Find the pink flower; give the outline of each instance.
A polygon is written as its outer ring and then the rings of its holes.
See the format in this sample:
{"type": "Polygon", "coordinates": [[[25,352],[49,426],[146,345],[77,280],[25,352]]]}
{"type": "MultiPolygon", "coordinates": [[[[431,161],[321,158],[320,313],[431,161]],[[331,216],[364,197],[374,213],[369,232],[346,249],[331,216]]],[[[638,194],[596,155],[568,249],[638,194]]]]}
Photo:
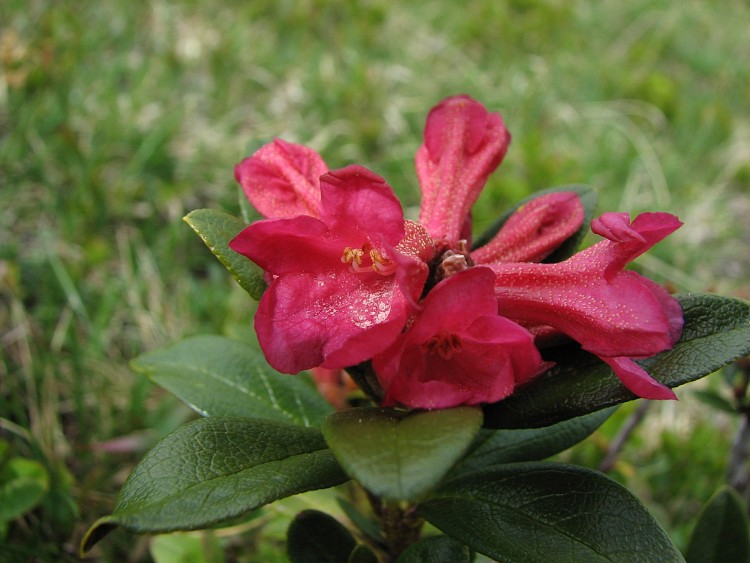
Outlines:
{"type": "Polygon", "coordinates": [[[403,329],[413,303],[420,295],[427,273],[427,262],[433,255],[432,241],[417,224],[404,221],[401,207],[390,186],[380,177],[360,166],[349,167],[325,174],[320,179],[320,216],[300,215],[290,218],[260,220],[247,227],[230,244],[232,249],[250,258],[273,277],[273,281],[262,297],[255,318],[255,326],[261,346],[271,366],[282,372],[293,373],[319,366],[332,369],[354,365],[368,359],[389,345],[403,329]]]}
{"type": "Polygon", "coordinates": [[[500,262],[540,262],[580,229],[584,218],[584,207],[576,192],[565,191],[551,193],[535,198],[519,208],[510,216],[501,229],[487,244],[473,251],[471,257],[475,264],[488,264],[500,262]]]}
{"type": "Polygon", "coordinates": [[[424,133],[424,143],[417,152],[415,161],[422,197],[421,211],[419,221],[436,242],[443,242],[452,247],[461,239],[470,239],[470,210],[480,193],[488,177],[504,158],[510,139],[499,113],[489,113],[482,104],[465,95],[447,98],[432,109],[428,116],[424,133]]]}
{"type": "Polygon", "coordinates": [[[270,365],[288,374],[309,368],[340,369],[372,359],[374,370],[385,391],[385,404],[401,404],[416,408],[435,408],[498,401],[545,367],[530,335],[567,335],[609,364],[630,391],[647,398],[674,398],[672,391],[652,380],[632,359],[647,357],[672,347],[681,334],[682,312],[676,300],[652,281],[623,269],[626,264],[680,226],[678,219],[666,213],[643,214],[630,224],[627,214],[605,214],[591,223],[594,231],[607,239],[561,263],[541,263],[579,231],[584,219],[583,203],[575,192],[547,193],[518,208],[488,243],[470,253],[471,210],[489,176],[504,158],[510,138],[500,116],[466,95],[446,98],[430,111],[415,162],[422,196],[419,223],[405,221],[398,200],[383,179],[357,165],[329,173],[323,159],[311,148],[275,140],[238,165],[235,174],[250,201],[267,219],[247,227],[229,245],[264,268],[271,284],[261,300],[254,320],[259,339],[270,365]]]}
{"type": "Polygon", "coordinates": [[[245,159],[235,167],[235,177],[242,187],[245,194],[257,211],[267,218],[289,218],[301,215],[319,216],[320,196],[320,177],[328,171],[326,164],[317,152],[307,147],[277,139],[263,146],[250,157],[245,159]]]}
{"type": "Polygon", "coordinates": [[[525,381],[542,371],[542,361],[531,334],[524,328],[497,314],[497,301],[493,291],[494,277],[490,269],[478,266],[456,274],[439,283],[423,300],[422,309],[412,320],[405,332],[388,348],[373,358],[373,367],[385,392],[384,405],[402,404],[414,408],[446,408],[464,404],[470,405],[497,401],[511,394],[517,384],[525,381]]]}
{"type": "Polygon", "coordinates": [[[631,359],[649,357],[672,347],[680,337],[683,321],[682,311],[678,303],[665,289],[637,273],[623,270],[625,265],[681,226],[678,218],[666,213],[643,213],[631,223],[626,213],[606,213],[592,222],[592,230],[606,239],[562,262],[553,264],[516,263],[493,263],[489,266],[495,273],[495,289],[501,314],[527,326],[550,326],[579,342],[584,349],[598,356],[608,363],[626,387],[639,396],[652,399],[676,399],[671,390],[655,381],[631,359]]]}

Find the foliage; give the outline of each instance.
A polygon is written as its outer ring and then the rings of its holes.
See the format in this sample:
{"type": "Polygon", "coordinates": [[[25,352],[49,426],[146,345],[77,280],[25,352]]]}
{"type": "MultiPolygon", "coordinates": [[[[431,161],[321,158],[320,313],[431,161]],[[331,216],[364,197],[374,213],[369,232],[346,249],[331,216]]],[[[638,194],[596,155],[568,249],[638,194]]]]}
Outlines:
{"type": "MultiPolygon", "coordinates": [[[[355,408],[331,414],[322,421],[322,432],[310,427],[302,399],[285,403],[299,407],[297,413],[279,403],[296,384],[251,359],[252,347],[217,337],[206,337],[148,354],[134,363],[156,380],[175,386],[169,375],[194,369],[203,374],[231,374],[235,388],[244,389],[254,405],[245,416],[226,416],[220,400],[227,381],[222,377],[202,377],[200,392],[180,393],[199,412],[208,416],[181,427],[157,444],[136,467],[121,491],[112,514],[97,521],[86,534],[81,549],[88,550],[117,525],[139,532],[160,532],[201,528],[242,515],[271,502],[307,490],[332,487],[353,478],[378,500],[386,553],[396,558],[413,540],[391,552],[402,538],[389,537],[389,517],[404,523],[408,513],[394,503],[410,502],[419,514],[456,540],[498,561],[543,560],[553,551],[562,562],[586,558],[634,560],[644,557],[680,561],[683,557],[654,518],[630,491],[603,475],[581,467],[534,460],[552,455],[592,433],[611,412],[580,418],[566,414],[567,405],[549,411],[562,414],[563,420],[549,430],[497,431],[477,437],[483,419],[479,408],[462,407],[428,412],[412,412],[378,408],[355,408]],[[194,366],[195,349],[207,366],[194,366]],[[276,422],[281,413],[295,423],[276,422]],[[532,538],[533,549],[522,538],[532,538]]],[[[288,546],[293,561],[321,560],[344,561],[358,549],[360,557],[369,557],[341,525],[323,512],[302,512],[289,528],[288,546]],[[322,530],[330,537],[342,536],[346,541],[320,542],[322,530]]],[[[703,331],[703,339],[727,335],[726,342],[732,343],[737,320],[733,315],[687,316],[683,349],[677,356],[690,356],[693,349],[702,350],[703,340],[692,336],[703,331]]],[[[592,404],[608,405],[608,390],[595,387],[590,393],[592,404]]],[[[714,312],[740,303],[712,296],[714,312]]],[[[715,354],[742,354],[750,350],[729,347],[715,354]]],[[[236,414],[231,400],[227,402],[228,413],[236,414]]],[[[682,379],[665,380],[671,385],[680,385],[682,379]]],[[[711,360],[697,369],[710,370],[711,360]]],[[[420,525],[417,519],[413,525],[417,535],[420,525]]],[[[599,380],[601,373],[586,376],[599,380]]]]}

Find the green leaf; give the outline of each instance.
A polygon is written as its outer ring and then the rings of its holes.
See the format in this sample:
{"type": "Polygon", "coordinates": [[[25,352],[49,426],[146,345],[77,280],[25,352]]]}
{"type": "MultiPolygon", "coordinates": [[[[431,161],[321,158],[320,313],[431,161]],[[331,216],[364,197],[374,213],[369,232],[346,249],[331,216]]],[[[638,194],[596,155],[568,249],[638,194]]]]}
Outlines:
{"type": "Polygon", "coordinates": [[[482,430],[468,453],[451,473],[449,478],[453,478],[468,472],[500,464],[527,461],[536,461],[544,459],[573,446],[591,434],[608,419],[617,407],[613,407],[565,421],[540,429],[522,429],[482,430]]]}
{"type": "Polygon", "coordinates": [[[265,419],[317,427],[333,409],[319,394],[306,377],[280,374],[269,367],[261,352],[249,344],[219,336],[208,335],[188,338],[166,348],[146,353],[131,362],[132,369],[144,374],[156,383],[170,391],[203,416],[239,416],[265,419]]]}
{"type": "Polygon", "coordinates": [[[448,536],[442,535],[426,538],[412,545],[401,554],[396,561],[396,563],[471,563],[472,559],[472,553],[469,547],[448,536]]]}
{"type": "Polygon", "coordinates": [[[584,218],[581,226],[578,231],[566,240],[551,254],[543,262],[550,263],[562,261],[573,255],[579,247],[589,228],[590,223],[594,216],[598,198],[596,192],[589,187],[580,185],[570,185],[552,188],[539,191],[520,201],[508,210],[480,236],[475,241],[472,248],[476,249],[488,243],[498,232],[516,210],[536,198],[552,193],[567,191],[574,191],[578,194],[584,207],[584,218]]]}
{"type": "Polygon", "coordinates": [[[687,563],[720,563],[731,562],[744,563],[750,560],[750,538],[748,534],[748,523],[747,512],[742,501],[734,491],[728,488],[724,488],[717,493],[704,508],[694,529],[686,554],[687,563]]]}
{"type": "MultiPolygon", "coordinates": [[[[485,408],[485,426],[492,428],[517,428],[540,427],[576,417],[636,398],[619,381],[608,366],[594,356],[583,351],[578,346],[568,346],[553,350],[548,359],[556,362],[555,367],[522,388],[508,398],[485,408]]],[[[672,388],[706,376],[738,358],[750,354],[750,303],[741,300],[705,294],[690,294],[677,297],[684,311],[685,323],[681,339],[674,348],[639,363],[657,380],[672,388]]]]}
{"type": "Polygon", "coordinates": [[[259,300],[266,288],[262,269],[247,258],[235,252],[228,246],[229,242],[247,226],[243,220],[219,210],[207,209],[199,209],[189,213],[183,218],[201,238],[211,251],[236,280],[255,300],[259,300]]]}
{"type": "Polygon", "coordinates": [[[482,420],[481,410],[472,406],[423,412],[375,408],[357,408],[335,413],[326,419],[321,428],[328,444],[346,472],[372,493],[387,500],[414,500],[420,498],[437,484],[466,450],[479,430],[482,420]]]}
{"type": "Polygon", "coordinates": [[[520,561],[546,563],[608,562],[683,561],[682,557],[664,531],[643,506],[626,488],[597,472],[580,467],[546,462],[534,462],[504,465],[472,473],[446,483],[418,508],[426,519],[438,528],[477,551],[500,562],[516,563],[520,561]]]}
{"type": "Polygon", "coordinates": [[[112,514],[97,521],[88,531],[81,545],[83,553],[89,549],[113,528],[119,525],[136,532],[162,532],[199,529],[235,517],[273,501],[306,491],[334,486],[347,480],[318,430],[255,419],[214,417],[196,420],[181,427],[158,443],[135,468],[121,490],[112,514]]]}
{"type": "Polygon", "coordinates": [[[287,552],[291,563],[347,563],[352,552],[356,546],[356,541],[348,530],[333,517],[325,513],[315,510],[305,510],[297,515],[289,527],[287,537],[287,552]]]}
{"type": "Polygon", "coordinates": [[[12,521],[26,512],[36,507],[44,498],[49,488],[49,476],[43,465],[34,460],[17,457],[12,457],[0,465],[0,522],[12,521]]]}

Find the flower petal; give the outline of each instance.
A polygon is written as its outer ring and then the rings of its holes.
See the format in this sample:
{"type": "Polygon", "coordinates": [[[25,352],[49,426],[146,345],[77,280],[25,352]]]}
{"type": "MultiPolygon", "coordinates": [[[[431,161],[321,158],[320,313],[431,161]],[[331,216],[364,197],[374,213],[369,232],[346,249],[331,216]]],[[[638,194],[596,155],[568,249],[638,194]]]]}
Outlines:
{"type": "Polygon", "coordinates": [[[599,261],[606,264],[605,270],[605,276],[610,277],[623,268],[626,264],[642,254],[654,245],[679,228],[682,224],[676,216],[668,213],[656,212],[639,214],[631,224],[627,213],[616,213],[610,212],[602,215],[593,221],[591,227],[593,232],[610,240],[601,242],[580,253],[580,260],[599,261]]]}
{"type": "Polygon", "coordinates": [[[602,360],[610,366],[626,388],[636,395],[643,398],[657,400],[677,400],[676,394],[668,387],[656,381],[642,368],[631,359],[622,357],[601,357],[602,360]]]}
{"type": "Polygon", "coordinates": [[[305,146],[276,139],[271,143],[263,146],[250,157],[245,159],[235,167],[235,177],[242,187],[246,196],[256,209],[266,218],[285,218],[303,215],[318,216],[320,198],[319,177],[329,169],[318,153],[305,146]]]}
{"type": "Polygon", "coordinates": [[[624,272],[620,269],[632,257],[639,255],[680,225],[674,216],[666,214],[650,214],[644,219],[638,218],[626,228],[620,218],[609,216],[617,226],[619,240],[603,241],[563,262],[554,264],[504,263],[490,265],[496,276],[495,285],[500,313],[527,326],[534,324],[554,327],[580,343],[587,350],[600,356],[648,357],[672,347],[679,337],[682,325],[680,305],[662,289],[655,289],[656,284],[633,272],[624,272]]]}
{"type": "Polygon", "coordinates": [[[501,162],[511,138],[499,114],[487,112],[484,105],[465,95],[446,98],[432,109],[428,116],[424,134],[424,143],[416,154],[416,168],[422,194],[422,205],[419,221],[436,241],[446,241],[450,246],[460,239],[469,213],[488,177],[501,162]]]}
{"type": "Polygon", "coordinates": [[[359,165],[351,165],[321,176],[321,218],[332,232],[336,233],[337,237],[343,240],[360,240],[365,241],[370,237],[376,236],[394,247],[404,236],[404,222],[401,204],[391,188],[383,178],[359,165]]]}
{"type": "Polygon", "coordinates": [[[451,276],[437,285],[425,298],[422,311],[416,315],[410,327],[387,350],[373,358],[373,367],[386,394],[384,400],[385,405],[401,404],[414,408],[446,408],[464,404],[495,402],[510,394],[519,380],[525,380],[540,372],[541,360],[530,333],[518,325],[497,315],[496,304],[492,289],[493,275],[487,268],[472,268],[451,276]]]}
{"type": "Polygon", "coordinates": [[[339,262],[343,246],[341,242],[331,237],[329,231],[323,222],[313,217],[303,215],[288,219],[270,219],[257,221],[244,229],[229,243],[231,249],[247,257],[271,274],[278,275],[302,271],[322,272],[327,271],[339,262]]]}
{"type": "Polygon", "coordinates": [[[540,262],[577,231],[581,227],[584,217],[584,208],[577,192],[555,192],[535,198],[515,211],[509,218],[498,233],[485,245],[472,252],[472,258],[476,264],[489,264],[495,262],[540,262]]]}
{"type": "Polygon", "coordinates": [[[393,277],[384,277],[377,274],[357,274],[342,270],[323,273],[306,273],[288,274],[276,279],[263,295],[256,312],[255,325],[261,347],[270,365],[283,373],[293,373],[319,366],[331,369],[344,368],[361,362],[380,352],[394,340],[405,325],[409,310],[407,303],[393,277]]]}

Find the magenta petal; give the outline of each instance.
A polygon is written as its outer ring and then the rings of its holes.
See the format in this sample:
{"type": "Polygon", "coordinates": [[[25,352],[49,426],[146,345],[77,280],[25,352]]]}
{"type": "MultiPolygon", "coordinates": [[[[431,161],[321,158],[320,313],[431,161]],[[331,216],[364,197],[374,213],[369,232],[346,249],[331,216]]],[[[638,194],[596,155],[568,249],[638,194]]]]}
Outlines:
{"type": "Polygon", "coordinates": [[[422,303],[422,311],[411,329],[413,338],[427,338],[444,326],[449,330],[464,331],[477,317],[489,314],[497,315],[497,302],[492,289],[494,278],[490,269],[482,267],[468,269],[444,280],[432,289],[422,303]]]}
{"type": "Polygon", "coordinates": [[[245,159],[235,167],[235,178],[241,185],[248,199],[259,212],[267,218],[285,218],[303,215],[318,216],[320,198],[319,177],[327,172],[327,166],[319,154],[310,148],[276,139],[271,143],[263,146],[250,157],[245,159]]]}
{"type": "Polygon", "coordinates": [[[500,163],[506,152],[510,137],[499,114],[488,112],[482,104],[464,95],[446,98],[430,111],[425,127],[424,142],[416,154],[416,168],[422,194],[422,205],[419,221],[436,241],[444,241],[451,245],[460,239],[470,211],[488,177],[500,163]]]}
{"type": "Polygon", "coordinates": [[[263,295],[256,312],[255,325],[260,344],[270,365],[281,372],[292,373],[318,366],[334,369],[357,364],[380,352],[397,337],[406,322],[408,307],[393,277],[383,277],[376,274],[364,275],[343,271],[317,274],[290,274],[276,279],[263,295]]]}
{"type": "Polygon", "coordinates": [[[584,218],[584,207],[577,193],[573,192],[557,192],[535,198],[515,211],[509,218],[500,231],[487,244],[472,252],[472,258],[476,264],[488,264],[496,262],[539,262],[551,253],[567,239],[580,229],[584,218]]]}
{"type": "Polygon", "coordinates": [[[606,263],[604,271],[606,277],[610,277],[623,268],[629,262],[641,255],[654,245],[679,228],[682,224],[676,216],[666,213],[654,213],[642,213],[628,226],[629,219],[627,213],[606,213],[592,222],[592,231],[609,239],[593,246],[576,255],[576,260],[606,263]]]}
{"type": "Polygon", "coordinates": [[[530,333],[516,324],[497,315],[492,286],[493,275],[487,268],[470,268],[442,281],[425,298],[422,309],[414,318],[409,328],[387,350],[373,358],[373,366],[385,392],[384,405],[402,404],[414,408],[446,408],[459,405],[495,402],[509,395],[519,380],[525,380],[539,372],[541,360],[530,333]]]}
{"type": "Polygon", "coordinates": [[[332,240],[325,225],[318,219],[304,215],[289,219],[272,219],[257,221],[244,229],[229,243],[231,249],[248,257],[265,270],[274,275],[280,275],[291,272],[308,271],[318,272],[327,270],[339,263],[343,246],[338,240],[332,240]]]}
{"type": "Polygon", "coordinates": [[[674,344],[670,322],[659,299],[653,293],[650,286],[642,283],[641,278],[632,272],[622,273],[607,281],[600,272],[594,272],[573,270],[567,261],[557,264],[498,264],[491,266],[496,275],[496,292],[500,314],[528,325],[547,325],[555,328],[581,343],[585,349],[598,355],[614,356],[647,357],[669,348],[674,344]]]}
{"type": "Polygon", "coordinates": [[[656,381],[642,368],[631,359],[623,357],[601,357],[602,360],[609,365],[626,388],[636,395],[643,398],[657,400],[677,400],[676,394],[668,387],[656,381]]]}
{"type": "Polygon", "coordinates": [[[627,226],[627,215],[607,214],[602,221],[594,221],[597,231],[607,233],[612,239],[598,243],[563,262],[554,264],[500,263],[491,266],[496,275],[496,291],[500,313],[527,326],[538,325],[551,326],[578,341],[586,350],[601,356],[647,357],[672,347],[678,338],[682,327],[682,312],[676,300],[649,280],[633,272],[622,272],[622,268],[629,259],[640,254],[678,227],[680,223],[674,216],[664,213],[641,216],[627,226]]]}
{"type": "Polygon", "coordinates": [[[351,165],[321,176],[321,187],[322,205],[321,218],[337,237],[343,239],[360,240],[359,246],[371,235],[376,235],[394,247],[404,236],[404,220],[401,205],[391,188],[382,177],[359,165],[351,165]]]}

